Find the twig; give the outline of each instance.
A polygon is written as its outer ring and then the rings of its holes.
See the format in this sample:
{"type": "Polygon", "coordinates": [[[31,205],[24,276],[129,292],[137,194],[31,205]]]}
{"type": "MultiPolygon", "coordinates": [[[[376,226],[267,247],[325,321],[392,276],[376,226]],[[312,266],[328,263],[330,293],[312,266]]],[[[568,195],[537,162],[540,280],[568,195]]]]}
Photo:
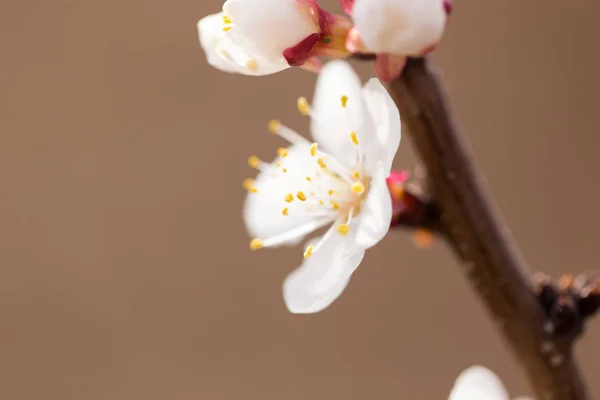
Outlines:
{"type": "Polygon", "coordinates": [[[572,354],[573,337],[556,335],[552,322],[546,318],[532,287],[529,271],[510,235],[497,216],[480,174],[476,167],[464,138],[451,115],[441,83],[429,66],[426,58],[409,60],[401,77],[390,83],[390,90],[400,110],[407,133],[413,140],[427,170],[433,197],[441,211],[441,221],[449,241],[461,262],[463,271],[514,351],[530,379],[539,400],[588,400],[585,386],[572,354]]]}
{"type": "Polygon", "coordinates": [[[571,274],[564,274],[558,282],[554,282],[551,278],[542,273],[535,274],[533,279],[535,292],[545,314],[554,324],[556,335],[575,337],[581,334],[585,327],[585,322],[587,318],[595,314],[600,308],[600,276],[595,272],[589,272],[575,276],[571,274]]]}

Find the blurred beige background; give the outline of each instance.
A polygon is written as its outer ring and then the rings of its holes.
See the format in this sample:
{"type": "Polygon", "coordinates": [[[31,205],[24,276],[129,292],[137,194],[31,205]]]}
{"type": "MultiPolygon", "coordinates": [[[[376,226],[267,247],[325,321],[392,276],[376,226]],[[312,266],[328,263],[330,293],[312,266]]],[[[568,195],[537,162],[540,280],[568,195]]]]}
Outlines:
{"type": "MultiPolygon", "coordinates": [[[[267,158],[280,143],[266,133],[266,121],[275,117],[306,133],[307,123],[295,110],[295,98],[311,94],[315,76],[295,69],[262,79],[228,75],[209,68],[195,36],[197,19],[220,8],[221,0],[4,1],[0,6],[0,378],[0,399],[70,400],[397,399],[445,399],[457,374],[471,364],[482,363],[496,370],[513,393],[531,393],[523,376],[459,271],[449,250],[440,242],[427,252],[414,248],[406,232],[394,232],[368,254],[342,298],[324,312],[308,316],[290,315],[281,300],[281,280],[301,261],[300,248],[251,253],[240,217],[244,194],[240,182],[252,173],[245,164],[250,151],[267,158]]],[[[458,1],[446,36],[435,57],[442,71],[456,112],[470,140],[499,207],[532,268],[554,274],[597,267],[600,191],[595,180],[599,171],[598,103],[600,59],[597,53],[599,3],[591,1],[458,1]]],[[[576,350],[595,397],[600,397],[600,323],[593,321],[576,350]]],[[[404,140],[396,166],[410,169],[417,163],[408,140],[404,140]]],[[[365,79],[373,72],[369,65],[359,66],[365,79]]]]}

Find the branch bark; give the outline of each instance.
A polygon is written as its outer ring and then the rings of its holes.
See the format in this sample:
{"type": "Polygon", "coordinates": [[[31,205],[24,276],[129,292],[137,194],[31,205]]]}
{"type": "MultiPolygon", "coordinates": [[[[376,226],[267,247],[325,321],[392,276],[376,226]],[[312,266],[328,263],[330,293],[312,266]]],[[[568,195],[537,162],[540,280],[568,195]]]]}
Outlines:
{"type": "Polygon", "coordinates": [[[389,89],[399,108],[408,134],[413,140],[427,170],[433,196],[440,211],[441,222],[450,244],[460,260],[464,274],[485,305],[526,372],[539,400],[585,400],[589,398],[572,353],[573,336],[558,336],[552,323],[546,318],[532,287],[529,270],[507,230],[496,213],[482,176],[476,167],[464,138],[451,114],[445,94],[439,79],[428,63],[427,58],[409,59],[402,76],[390,83],[389,89]]]}

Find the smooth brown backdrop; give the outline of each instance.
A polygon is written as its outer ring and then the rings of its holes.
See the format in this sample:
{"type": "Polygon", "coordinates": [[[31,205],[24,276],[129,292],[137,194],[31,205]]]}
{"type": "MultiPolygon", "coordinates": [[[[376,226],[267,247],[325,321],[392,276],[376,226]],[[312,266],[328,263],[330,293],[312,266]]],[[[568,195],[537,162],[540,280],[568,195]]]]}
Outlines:
{"type": "MultiPolygon", "coordinates": [[[[281,299],[281,281],[301,261],[300,248],[250,253],[241,218],[242,180],[252,173],[245,164],[250,151],[267,158],[281,142],[266,133],[265,123],[274,116],[306,133],[307,121],[295,111],[295,97],[312,94],[315,76],[295,69],[262,79],[228,75],[209,68],[196,40],[196,20],[221,8],[220,0],[51,0],[3,0],[0,13],[0,398],[15,400],[164,400],[445,399],[459,371],[478,362],[494,368],[514,394],[532,391],[442,242],[425,252],[412,246],[408,233],[393,232],[367,256],[341,299],[321,314],[306,316],[288,314],[281,299]]],[[[598,266],[599,174],[598,102],[600,59],[597,54],[599,3],[594,1],[463,1],[457,1],[448,32],[435,58],[444,75],[454,109],[467,134],[499,208],[532,268],[556,275],[565,270],[577,272],[598,266]]],[[[600,324],[594,320],[576,350],[595,397],[600,397],[600,324]]],[[[406,136],[397,159],[397,167],[412,168],[416,160],[406,136]]],[[[358,66],[364,79],[373,74],[370,65],[358,66]]]]}

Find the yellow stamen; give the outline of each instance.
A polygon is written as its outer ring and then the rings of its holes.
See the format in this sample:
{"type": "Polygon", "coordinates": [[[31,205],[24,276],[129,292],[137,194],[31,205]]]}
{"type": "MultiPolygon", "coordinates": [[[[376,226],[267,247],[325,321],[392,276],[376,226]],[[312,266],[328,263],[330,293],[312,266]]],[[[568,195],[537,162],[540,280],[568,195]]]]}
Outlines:
{"type": "Polygon", "coordinates": [[[223,19],[224,23],[229,24],[233,23],[232,22],[230,18],[226,15],[223,15],[223,19]]]}
{"type": "Polygon", "coordinates": [[[273,134],[274,134],[278,133],[279,129],[280,129],[281,125],[280,121],[276,120],[270,120],[268,124],[268,130],[273,134]]]}
{"type": "Polygon", "coordinates": [[[432,231],[425,229],[420,229],[415,231],[412,237],[413,243],[418,247],[422,249],[428,248],[432,245],[434,237],[432,231]]]}
{"type": "Polygon", "coordinates": [[[247,68],[251,71],[256,71],[258,69],[258,65],[256,61],[254,60],[249,60],[247,63],[247,68]]]}
{"type": "Polygon", "coordinates": [[[260,159],[258,157],[254,156],[250,156],[248,160],[248,163],[250,167],[254,168],[258,168],[258,167],[261,163],[260,159]]]}
{"type": "Polygon", "coordinates": [[[353,171],[352,175],[354,179],[359,179],[360,175],[358,171],[354,170],[356,171],[353,171]]]}
{"type": "Polygon", "coordinates": [[[358,145],[359,143],[359,141],[356,133],[355,132],[351,132],[350,135],[350,137],[354,145],[358,145]]]}
{"type": "Polygon", "coordinates": [[[328,195],[333,195],[334,191],[333,190],[329,190],[328,193],[328,195]]]}
{"type": "Polygon", "coordinates": [[[323,200],[319,200],[319,204],[322,205],[324,205],[324,201],[323,200]]]}
{"type": "Polygon", "coordinates": [[[306,196],[302,191],[298,191],[300,192],[297,192],[296,197],[301,201],[306,201],[306,196]]]}
{"type": "Polygon", "coordinates": [[[346,235],[349,231],[349,227],[350,228],[348,224],[339,224],[337,228],[337,232],[342,235],[346,235]]]}
{"type": "Polygon", "coordinates": [[[405,193],[404,187],[401,185],[395,185],[391,188],[391,192],[394,198],[395,199],[400,200],[404,197],[405,193]]]}
{"type": "Polygon", "coordinates": [[[361,182],[354,182],[351,186],[352,193],[353,192],[359,194],[360,194],[364,193],[365,189],[363,183],[361,182]]]}
{"type": "Polygon", "coordinates": [[[318,163],[320,167],[324,169],[328,167],[327,166],[323,158],[319,158],[318,160],[317,158],[317,163],[318,163]]]}
{"type": "Polygon", "coordinates": [[[311,156],[315,156],[317,151],[318,144],[316,143],[312,143],[309,149],[310,150],[310,154],[311,156]]]}
{"type": "Polygon", "coordinates": [[[281,167],[281,163],[277,162],[276,165],[277,167],[281,167]]]}
{"type": "Polygon", "coordinates": [[[251,189],[254,183],[254,180],[250,178],[248,178],[243,181],[243,185],[244,189],[249,190],[251,189]]]}
{"type": "Polygon", "coordinates": [[[297,101],[297,107],[300,113],[306,116],[309,115],[309,105],[307,99],[304,97],[299,97],[297,101]]]}
{"type": "Polygon", "coordinates": [[[348,99],[348,96],[344,95],[342,96],[341,97],[341,103],[343,108],[346,108],[348,99]]]}
{"type": "Polygon", "coordinates": [[[283,209],[282,212],[283,215],[286,216],[288,215],[289,210],[287,207],[283,209]]]}
{"type": "Polygon", "coordinates": [[[340,207],[338,203],[333,201],[331,201],[331,204],[334,210],[338,210],[340,207]]]}
{"type": "Polygon", "coordinates": [[[287,168],[283,168],[282,171],[285,173],[287,173],[287,168]]]}
{"type": "Polygon", "coordinates": [[[223,28],[224,33],[225,32],[227,32],[232,28],[231,26],[227,26],[223,28]]]}
{"type": "Polygon", "coordinates": [[[260,239],[255,238],[250,241],[250,248],[253,250],[257,250],[263,247],[262,242],[260,239]]]}
{"type": "Polygon", "coordinates": [[[281,157],[286,157],[288,154],[288,150],[285,148],[281,147],[277,149],[277,154],[281,157]]]}
{"type": "Polygon", "coordinates": [[[288,195],[287,193],[284,199],[286,202],[291,203],[294,199],[294,197],[292,193],[288,193],[288,195]]]}
{"type": "Polygon", "coordinates": [[[312,245],[311,245],[307,247],[304,253],[304,258],[307,259],[311,256],[314,250],[314,246],[312,245]]]}
{"type": "Polygon", "coordinates": [[[311,179],[308,175],[305,179],[310,182],[311,180],[311,179]]]}

